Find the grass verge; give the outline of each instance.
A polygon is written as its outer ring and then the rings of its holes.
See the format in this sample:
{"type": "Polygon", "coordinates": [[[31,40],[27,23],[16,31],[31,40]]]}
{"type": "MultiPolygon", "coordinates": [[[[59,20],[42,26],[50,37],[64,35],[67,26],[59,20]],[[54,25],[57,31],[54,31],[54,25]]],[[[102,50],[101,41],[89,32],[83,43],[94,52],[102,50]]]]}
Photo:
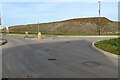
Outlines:
{"type": "MultiPolygon", "coordinates": [[[[99,35],[97,34],[99,33],[83,33],[71,32],[72,33],[66,32],[41,32],[42,34],[47,35],[69,35],[73,36],[71,35],[76,36],[82,36],[80,35],[85,36],[94,36],[92,35],[97,36],[99,35]]],[[[10,32],[10,34],[25,34],[25,32],[10,32]]],[[[98,36],[110,35],[119,35],[117,34],[102,34],[98,36]]],[[[29,34],[38,34],[38,32],[30,32],[28,31],[29,34]]],[[[4,34],[6,32],[1,32],[4,34]]]]}
{"type": "Polygon", "coordinates": [[[120,55],[119,47],[120,43],[119,45],[120,39],[120,38],[114,38],[116,39],[103,40],[95,43],[95,46],[105,51],[110,52],[114,54],[120,55]]]}

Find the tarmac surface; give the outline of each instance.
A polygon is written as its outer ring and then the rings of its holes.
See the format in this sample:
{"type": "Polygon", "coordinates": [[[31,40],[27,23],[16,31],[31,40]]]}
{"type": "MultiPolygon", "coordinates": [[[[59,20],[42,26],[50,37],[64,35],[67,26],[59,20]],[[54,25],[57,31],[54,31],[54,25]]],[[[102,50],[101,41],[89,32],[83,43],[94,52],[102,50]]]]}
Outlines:
{"type": "Polygon", "coordinates": [[[41,40],[34,38],[24,38],[24,35],[5,35],[4,38],[9,42],[2,46],[2,77],[5,78],[24,78],[28,77],[33,78],[118,78],[118,59],[117,59],[113,57],[107,56],[96,50],[91,46],[92,42],[99,40],[109,39],[113,37],[69,37],[49,36],[44,36],[45,39],[41,40]]]}

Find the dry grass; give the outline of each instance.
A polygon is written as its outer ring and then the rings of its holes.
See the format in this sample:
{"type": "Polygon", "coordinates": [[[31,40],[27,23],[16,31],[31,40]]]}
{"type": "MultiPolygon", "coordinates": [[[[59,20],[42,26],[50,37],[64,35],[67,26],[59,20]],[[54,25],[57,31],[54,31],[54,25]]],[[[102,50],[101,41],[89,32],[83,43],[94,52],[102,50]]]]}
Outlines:
{"type": "Polygon", "coordinates": [[[62,21],[57,22],[43,23],[39,24],[39,28],[38,29],[38,24],[31,24],[23,25],[11,26],[10,29],[11,32],[23,32],[28,31],[32,33],[35,33],[39,31],[43,33],[56,33],[71,34],[97,34],[98,32],[99,26],[101,26],[101,29],[100,27],[102,34],[106,34],[110,33],[114,34],[114,33],[118,32],[118,22],[114,22],[107,19],[108,18],[102,17],[101,17],[99,22],[99,18],[97,17],[96,17],[94,18],[79,18],[73,19],[62,21]]]}

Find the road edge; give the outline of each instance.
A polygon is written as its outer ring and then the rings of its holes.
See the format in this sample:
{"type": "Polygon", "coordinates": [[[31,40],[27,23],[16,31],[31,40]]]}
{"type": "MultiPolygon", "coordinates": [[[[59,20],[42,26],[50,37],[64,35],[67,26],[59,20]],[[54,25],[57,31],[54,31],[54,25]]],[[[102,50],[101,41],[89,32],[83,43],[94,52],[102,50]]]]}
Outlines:
{"type": "Polygon", "coordinates": [[[95,43],[99,41],[96,41],[92,43],[92,47],[96,50],[102,53],[107,56],[113,57],[118,59],[118,55],[105,51],[95,46],[95,43]]]}

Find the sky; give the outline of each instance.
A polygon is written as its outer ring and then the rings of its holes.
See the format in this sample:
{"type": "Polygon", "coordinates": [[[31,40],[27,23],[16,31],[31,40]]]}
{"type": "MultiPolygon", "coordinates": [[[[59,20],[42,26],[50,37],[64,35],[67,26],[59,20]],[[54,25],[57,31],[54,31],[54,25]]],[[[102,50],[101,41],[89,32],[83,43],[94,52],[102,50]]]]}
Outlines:
{"type": "MultiPolygon", "coordinates": [[[[96,0],[0,0],[3,2],[96,2],[96,0]]],[[[106,2],[119,2],[119,0],[101,0],[99,1],[106,2]]]]}
{"type": "MultiPolygon", "coordinates": [[[[1,6],[1,10],[2,26],[5,27],[15,25],[20,25],[36,23],[44,23],[49,22],[60,21],[75,18],[83,18],[94,17],[98,17],[98,2],[2,2],[1,6]]],[[[114,21],[118,21],[118,2],[101,2],[101,17],[105,17],[109,19],[114,21]]]]}

